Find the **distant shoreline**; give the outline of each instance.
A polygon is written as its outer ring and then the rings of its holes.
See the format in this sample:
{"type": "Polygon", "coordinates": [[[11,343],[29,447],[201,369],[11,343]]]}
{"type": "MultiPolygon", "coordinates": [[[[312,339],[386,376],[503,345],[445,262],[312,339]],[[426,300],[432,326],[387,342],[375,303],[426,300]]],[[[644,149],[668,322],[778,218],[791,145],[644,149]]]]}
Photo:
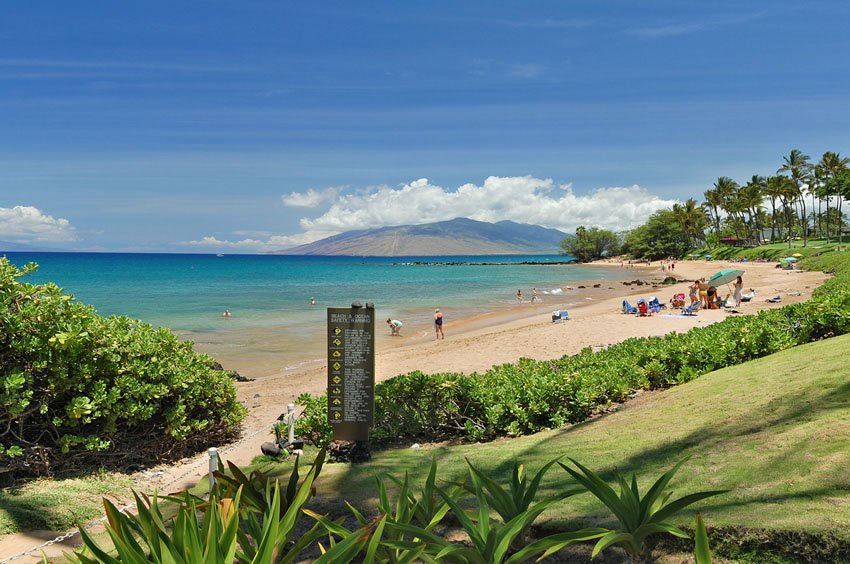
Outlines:
{"type": "Polygon", "coordinates": [[[552,266],[575,265],[582,264],[576,259],[571,260],[557,261],[533,261],[511,262],[483,262],[461,261],[421,261],[399,262],[391,263],[392,266],[552,266]]]}

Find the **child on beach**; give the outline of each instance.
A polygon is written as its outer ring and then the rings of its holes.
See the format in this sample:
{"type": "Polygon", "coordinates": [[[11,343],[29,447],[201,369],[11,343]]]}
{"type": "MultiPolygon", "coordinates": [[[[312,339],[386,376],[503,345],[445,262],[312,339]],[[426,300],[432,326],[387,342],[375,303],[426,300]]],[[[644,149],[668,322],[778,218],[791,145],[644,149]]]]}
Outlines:
{"type": "Polygon", "coordinates": [[[385,321],[389,326],[391,330],[391,336],[400,336],[400,330],[404,324],[400,320],[396,320],[389,318],[385,321]]]}

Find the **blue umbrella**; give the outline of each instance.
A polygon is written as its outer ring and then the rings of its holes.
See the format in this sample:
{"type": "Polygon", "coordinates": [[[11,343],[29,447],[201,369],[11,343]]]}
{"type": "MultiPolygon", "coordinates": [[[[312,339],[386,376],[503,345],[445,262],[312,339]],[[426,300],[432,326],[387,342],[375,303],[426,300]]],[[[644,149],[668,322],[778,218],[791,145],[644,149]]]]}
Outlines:
{"type": "Polygon", "coordinates": [[[742,276],[745,272],[743,270],[731,269],[725,269],[714,274],[708,281],[708,285],[718,286],[735,281],[738,276],[742,276]]]}
{"type": "Polygon", "coordinates": [[[781,261],[785,261],[792,262],[799,260],[797,258],[792,256],[793,257],[786,257],[781,259],[781,261]]]}

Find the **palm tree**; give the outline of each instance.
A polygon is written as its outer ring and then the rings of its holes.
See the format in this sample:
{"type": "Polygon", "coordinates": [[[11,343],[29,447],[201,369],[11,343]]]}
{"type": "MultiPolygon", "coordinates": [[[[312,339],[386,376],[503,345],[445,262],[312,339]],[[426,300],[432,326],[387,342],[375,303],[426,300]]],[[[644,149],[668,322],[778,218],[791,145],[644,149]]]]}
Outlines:
{"type": "Polygon", "coordinates": [[[811,167],[809,161],[810,157],[797,149],[792,149],[788,156],[783,157],[784,165],[778,169],[777,173],[789,172],[792,180],[797,190],[797,194],[795,199],[799,200],[802,210],[801,214],[803,231],[803,246],[807,247],[808,229],[808,222],[806,206],[803,191],[803,186],[809,182],[809,175],[811,167]]]}
{"type": "Polygon", "coordinates": [[[704,231],[709,226],[709,221],[704,211],[693,198],[689,198],[684,204],[674,204],[672,210],[673,216],[682,228],[683,235],[687,243],[688,247],[694,247],[696,243],[700,243],[704,241],[704,231]]]}
{"type": "MultiPolygon", "coordinates": [[[[815,168],[816,174],[820,181],[817,185],[818,196],[825,199],[826,203],[826,229],[827,243],[829,240],[829,220],[830,200],[832,196],[838,196],[837,190],[829,181],[846,169],[850,163],[850,158],[843,158],[837,153],[827,151],[823,155],[820,161],[815,168]]],[[[840,204],[840,195],[839,197],[839,206],[840,204]]]]}
{"type": "Polygon", "coordinates": [[[782,186],[782,183],[779,176],[773,176],[766,179],[765,184],[765,195],[770,198],[772,211],[771,216],[771,235],[770,239],[772,243],[775,238],[776,216],[777,211],[776,208],[776,200],[780,198],[780,194],[782,186]]]}
{"type": "MultiPolygon", "coordinates": [[[[738,227],[737,212],[739,211],[736,200],[737,194],[739,187],[735,181],[728,177],[719,177],[714,184],[714,191],[717,195],[717,200],[720,208],[728,214],[728,221],[734,230],[737,238],[738,234],[738,227]]],[[[717,230],[719,233],[719,224],[717,230]]],[[[719,222],[719,214],[718,216],[718,224],[719,222]]]]}
{"type": "Polygon", "coordinates": [[[723,202],[723,198],[717,190],[708,190],[704,193],[705,201],[703,205],[709,213],[714,226],[714,230],[719,236],[720,228],[720,222],[719,209],[723,202]]]}
{"type": "Polygon", "coordinates": [[[767,184],[769,193],[774,194],[779,199],[783,209],[786,221],[786,234],[789,250],[791,247],[794,220],[792,216],[793,211],[792,206],[799,193],[795,184],[790,178],[780,175],[768,177],[767,184]]]}
{"type": "Polygon", "coordinates": [[[765,194],[766,186],[766,180],[762,176],[754,175],[751,180],[743,187],[739,190],[738,197],[741,205],[748,213],[750,217],[750,238],[754,237],[757,244],[761,243],[761,237],[757,222],[758,216],[761,209],[765,194]]]}

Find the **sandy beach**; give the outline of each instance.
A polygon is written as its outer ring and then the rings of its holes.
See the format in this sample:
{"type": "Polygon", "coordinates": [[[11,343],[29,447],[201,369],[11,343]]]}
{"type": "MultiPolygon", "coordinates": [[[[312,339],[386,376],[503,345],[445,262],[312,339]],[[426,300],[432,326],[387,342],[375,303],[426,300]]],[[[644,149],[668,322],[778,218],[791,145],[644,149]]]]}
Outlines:
{"type": "MultiPolygon", "coordinates": [[[[743,268],[745,289],[754,288],[756,298],[736,309],[742,314],[751,314],[764,309],[807,300],[828,275],[818,272],[777,270],[774,263],[753,263],[735,264],[719,261],[682,261],[677,263],[672,274],[681,281],[676,284],[657,287],[606,284],[604,288],[582,290],[585,304],[570,308],[570,321],[551,323],[552,303],[533,304],[525,302],[498,316],[483,316],[453,323],[447,311],[446,340],[435,341],[432,334],[391,338],[378,329],[376,364],[376,381],[417,370],[428,373],[449,372],[480,373],[497,364],[514,362],[523,357],[542,360],[576,353],[585,347],[601,348],[631,337],[660,336],[670,332],[681,332],[720,321],[733,314],[723,310],[701,310],[697,316],[689,317],[661,315],[643,317],[621,314],[622,299],[627,298],[633,303],[640,297],[657,296],[666,303],[674,293],[688,293],[687,287],[696,278],[708,278],[717,271],[728,268],[743,268]],[[778,295],[783,298],[780,304],[766,303],[766,299],[778,295]]],[[[223,457],[243,465],[260,453],[260,445],[271,439],[271,425],[301,393],[321,394],[325,391],[327,370],[325,363],[313,364],[304,368],[237,384],[240,399],[249,409],[242,436],[250,437],[225,449],[223,457]]],[[[146,471],[138,476],[139,486],[176,488],[192,484],[205,470],[203,456],[187,463],[198,467],[198,471],[175,481],[188,467],[181,465],[146,471]]],[[[666,274],[656,264],[652,266],[633,266],[634,279],[660,281],[666,274]]],[[[722,287],[719,293],[723,296],[732,290],[722,287]]]]}
{"type": "MultiPolygon", "coordinates": [[[[505,312],[452,321],[451,312],[446,312],[445,340],[435,341],[432,332],[420,331],[394,339],[377,328],[376,381],[417,370],[428,373],[449,372],[480,373],[497,364],[514,362],[523,357],[541,360],[559,358],[587,347],[601,348],[631,337],[664,335],[714,323],[736,314],[721,310],[702,310],[694,317],[676,316],[677,311],[648,317],[622,314],[621,301],[627,297],[633,304],[640,297],[658,296],[663,303],[676,293],[688,294],[688,285],[695,279],[710,276],[721,269],[736,268],[744,270],[745,291],[752,287],[756,292],[756,298],[736,309],[743,315],[809,299],[813,290],[828,277],[824,273],[780,270],[772,263],[732,263],[717,261],[683,261],[677,263],[672,275],[681,280],[675,284],[654,287],[650,285],[637,286],[611,282],[576,290],[573,296],[544,297],[543,304],[521,303],[505,312]],[[580,303],[568,309],[572,320],[552,324],[551,311],[565,301],[580,303]],[[767,303],[765,299],[779,295],[783,300],[780,304],[767,303]]],[[[222,459],[244,465],[260,454],[260,445],[273,439],[271,425],[301,393],[321,394],[325,392],[327,369],[324,362],[310,362],[299,369],[283,371],[237,384],[239,398],[249,410],[241,439],[232,445],[209,445],[219,447],[222,459]]],[[[190,459],[146,470],[132,477],[139,491],[176,491],[193,485],[207,473],[208,456],[203,453],[190,459]]],[[[31,531],[0,539],[4,553],[27,549],[55,536],[52,531],[31,531]]],[[[672,273],[664,272],[657,263],[652,266],[631,266],[635,279],[658,282],[672,273]]],[[[732,288],[722,287],[719,294],[724,297],[732,288]]],[[[224,365],[230,369],[248,369],[224,365]]]]}

